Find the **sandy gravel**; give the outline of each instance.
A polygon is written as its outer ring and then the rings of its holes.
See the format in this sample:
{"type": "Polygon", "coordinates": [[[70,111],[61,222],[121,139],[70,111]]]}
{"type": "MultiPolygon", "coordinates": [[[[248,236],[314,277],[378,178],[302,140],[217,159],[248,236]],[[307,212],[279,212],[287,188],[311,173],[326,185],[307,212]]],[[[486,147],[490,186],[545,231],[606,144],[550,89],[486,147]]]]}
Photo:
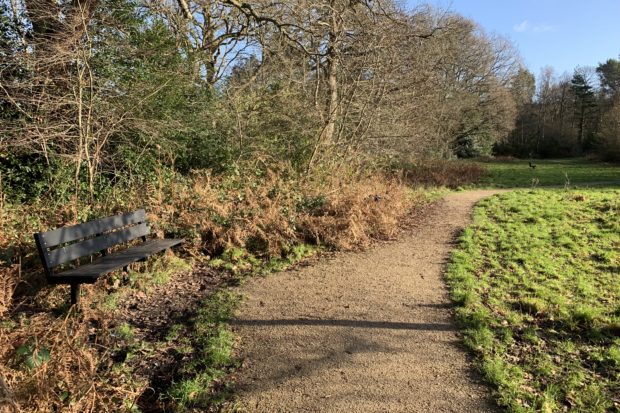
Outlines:
{"type": "Polygon", "coordinates": [[[386,243],[364,253],[347,253],[311,266],[250,281],[241,290],[247,297],[233,326],[241,338],[241,345],[247,365],[239,379],[239,400],[245,412],[477,412],[496,412],[487,388],[481,384],[460,344],[458,332],[453,322],[451,308],[442,274],[456,234],[469,223],[472,207],[477,201],[498,191],[471,191],[448,195],[417,228],[398,242],[386,243]]]}

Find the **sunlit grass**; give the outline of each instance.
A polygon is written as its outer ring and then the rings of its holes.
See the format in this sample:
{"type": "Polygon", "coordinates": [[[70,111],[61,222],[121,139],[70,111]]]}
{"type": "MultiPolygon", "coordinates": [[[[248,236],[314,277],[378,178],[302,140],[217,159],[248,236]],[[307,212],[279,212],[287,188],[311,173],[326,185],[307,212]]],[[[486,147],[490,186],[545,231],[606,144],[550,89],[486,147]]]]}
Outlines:
{"type": "Polygon", "coordinates": [[[509,193],[482,201],[476,209],[473,223],[463,234],[448,271],[452,299],[458,304],[457,317],[465,333],[465,343],[477,354],[483,376],[496,387],[498,400],[512,412],[610,412],[619,410],[620,378],[620,190],[528,190],[509,193]]]}

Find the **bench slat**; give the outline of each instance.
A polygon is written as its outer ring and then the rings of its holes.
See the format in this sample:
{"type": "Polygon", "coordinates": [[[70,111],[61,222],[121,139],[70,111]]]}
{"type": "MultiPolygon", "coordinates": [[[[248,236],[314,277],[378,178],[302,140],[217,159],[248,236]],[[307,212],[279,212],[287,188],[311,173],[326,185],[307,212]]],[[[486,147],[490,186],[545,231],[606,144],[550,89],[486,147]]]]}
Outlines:
{"type": "Polygon", "coordinates": [[[50,277],[49,280],[52,284],[73,282],[92,283],[96,281],[98,277],[126,266],[156,253],[170,248],[183,242],[183,239],[158,239],[151,240],[133,247],[99,258],[92,263],[83,265],[77,268],[66,271],[50,277]]]}
{"type": "Polygon", "coordinates": [[[76,243],[47,252],[48,264],[51,268],[81,257],[93,254],[116,245],[128,242],[132,240],[149,234],[149,226],[145,223],[139,224],[116,231],[107,233],[81,242],[76,243]]]}
{"type": "Polygon", "coordinates": [[[43,248],[52,248],[60,244],[76,241],[85,238],[129,225],[146,222],[146,214],[144,209],[140,209],[133,212],[109,217],[72,226],[60,228],[47,232],[39,233],[43,248]]]}

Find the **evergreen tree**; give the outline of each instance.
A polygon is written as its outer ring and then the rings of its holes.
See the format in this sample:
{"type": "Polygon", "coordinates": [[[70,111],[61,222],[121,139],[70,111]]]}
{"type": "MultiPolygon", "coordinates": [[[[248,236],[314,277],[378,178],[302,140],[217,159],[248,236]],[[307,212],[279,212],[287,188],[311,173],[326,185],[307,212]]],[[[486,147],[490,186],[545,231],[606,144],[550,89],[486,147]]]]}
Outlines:
{"type": "Polygon", "coordinates": [[[592,131],[588,128],[595,111],[596,105],[596,98],[593,87],[587,77],[581,71],[576,70],[571,81],[571,88],[574,94],[575,100],[575,114],[578,124],[578,137],[579,149],[582,151],[587,147],[592,131]]]}

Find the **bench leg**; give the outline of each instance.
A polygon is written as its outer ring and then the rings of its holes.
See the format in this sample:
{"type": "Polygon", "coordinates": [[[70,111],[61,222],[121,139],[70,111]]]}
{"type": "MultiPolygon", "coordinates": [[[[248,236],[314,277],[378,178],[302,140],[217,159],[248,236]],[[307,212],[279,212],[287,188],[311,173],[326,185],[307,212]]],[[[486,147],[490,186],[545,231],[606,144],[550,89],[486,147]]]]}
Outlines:
{"type": "Polygon", "coordinates": [[[75,305],[79,304],[80,290],[80,284],[74,283],[76,284],[71,284],[71,305],[75,305]]]}

